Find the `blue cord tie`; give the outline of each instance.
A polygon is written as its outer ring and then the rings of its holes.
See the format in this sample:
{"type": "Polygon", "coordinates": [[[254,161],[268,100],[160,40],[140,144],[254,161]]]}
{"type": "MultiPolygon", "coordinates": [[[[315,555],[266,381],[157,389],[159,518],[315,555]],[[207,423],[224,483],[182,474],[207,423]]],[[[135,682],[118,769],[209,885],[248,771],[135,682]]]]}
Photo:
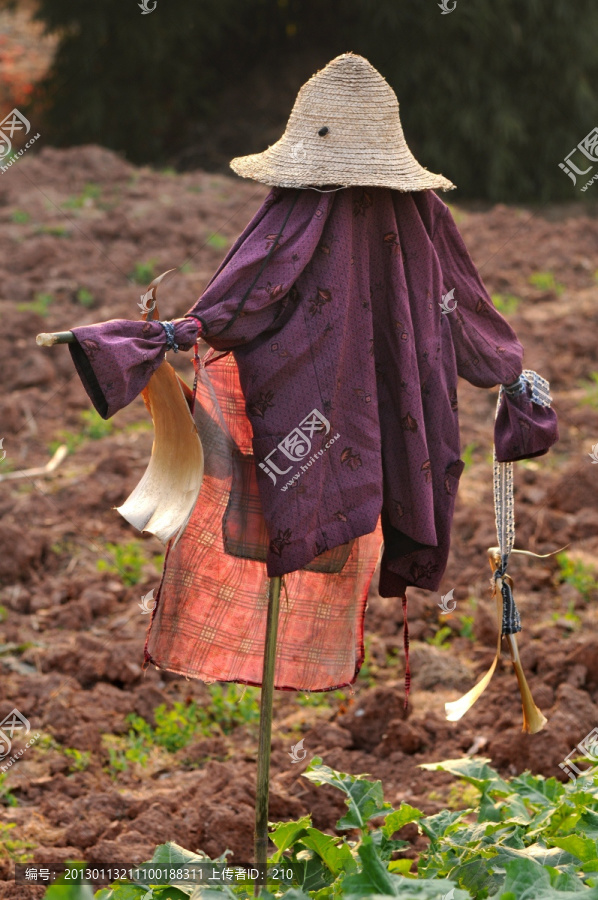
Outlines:
{"type": "Polygon", "coordinates": [[[178,352],[179,347],[175,340],[175,327],[173,323],[165,321],[160,321],[159,323],[163,328],[165,332],[166,336],[166,340],[167,350],[173,350],[175,353],[178,352]]]}
{"type": "Polygon", "coordinates": [[[512,397],[517,396],[525,392],[526,386],[526,380],[522,374],[513,384],[507,386],[503,385],[503,388],[508,395],[512,397]]]}

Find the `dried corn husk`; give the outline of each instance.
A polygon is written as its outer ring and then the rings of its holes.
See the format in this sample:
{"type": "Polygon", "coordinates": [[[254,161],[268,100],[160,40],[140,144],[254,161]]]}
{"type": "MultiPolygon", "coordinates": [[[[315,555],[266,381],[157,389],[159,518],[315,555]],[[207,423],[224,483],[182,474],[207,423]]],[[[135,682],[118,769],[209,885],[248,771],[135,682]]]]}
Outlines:
{"type": "MultiPolygon", "coordinates": [[[[493,589],[492,594],[496,603],[497,627],[497,647],[495,657],[488,671],[470,691],[455,701],[445,704],[446,717],[450,721],[458,721],[476,702],[489,684],[497,666],[501,648],[502,616],[502,595],[501,590],[503,578],[512,588],[512,579],[508,575],[492,579],[493,589]]],[[[543,729],[547,720],[535,704],[525,677],[519,656],[517,642],[515,634],[505,635],[509,647],[511,658],[518,682],[522,702],[523,718],[523,731],[533,734],[543,729]]],[[[488,554],[490,564],[493,574],[501,563],[501,555],[498,547],[489,548],[488,554]]],[[[538,556],[528,551],[520,551],[512,550],[527,555],[538,556]]]]}
{"type": "MultiPolygon", "coordinates": [[[[187,400],[192,393],[165,359],[151,377],[143,394],[144,402],[152,417],[154,426],[154,440],[150,461],[141,481],[118,511],[128,522],[141,531],[152,533],[165,543],[174,537],[176,542],[183,532],[194,508],[203,481],[204,459],[202,445],[187,400]]],[[[157,286],[166,273],[151,282],[145,297],[155,300],[157,286]]],[[[153,317],[158,318],[157,305],[153,311],[153,317]]]]}

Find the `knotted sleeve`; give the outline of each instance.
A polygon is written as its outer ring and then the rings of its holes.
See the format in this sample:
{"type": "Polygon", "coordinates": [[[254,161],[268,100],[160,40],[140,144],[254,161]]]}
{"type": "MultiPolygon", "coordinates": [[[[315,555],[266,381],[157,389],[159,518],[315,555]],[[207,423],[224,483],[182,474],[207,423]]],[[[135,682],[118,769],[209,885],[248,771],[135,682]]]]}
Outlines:
{"type": "Polygon", "coordinates": [[[513,397],[503,392],[494,427],[494,441],[497,461],[502,462],[510,462],[544,455],[559,438],[557,415],[553,408],[540,405],[531,401],[531,388],[527,384],[525,392],[513,397]]]}
{"type": "MultiPolygon", "coordinates": [[[[106,322],[72,329],[77,342],[69,345],[71,357],[85,389],[95,408],[102,418],[107,419],[126,406],[144,389],[152,374],[163,361],[167,347],[166,332],[157,321],[134,321],[115,319],[106,322]]],[[[181,350],[189,350],[197,339],[198,323],[186,318],[173,321],[175,342],[181,350]]]]}
{"type": "Polygon", "coordinates": [[[245,230],[196,304],[187,314],[200,321],[202,338],[218,350],[230,350],[245,345],[264,333],[278,330],[292,313],[299,298],[293,284],[308,264],[320,240],[324,226],[333,202],[332,195],[310,190],[275,189],[245,230]]]}

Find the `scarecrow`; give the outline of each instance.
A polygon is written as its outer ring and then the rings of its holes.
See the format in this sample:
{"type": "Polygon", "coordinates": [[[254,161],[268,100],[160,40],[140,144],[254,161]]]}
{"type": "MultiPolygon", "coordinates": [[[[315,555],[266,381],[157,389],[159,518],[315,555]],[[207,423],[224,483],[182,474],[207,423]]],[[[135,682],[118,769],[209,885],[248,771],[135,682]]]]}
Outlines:
{"type": "MultiPolygon", "coordinates": [[[[231,161],[234,172],[273,187],[199,299],[182,319],[109,322],[80,327],[46,341],[68,340],[73,361],[96,411],[107,419],[143,392],[157,433],[148,472],[120,511],[131,522],[168,542],[163,575],[145,646],[145,661],[189,677],[262,685],[256,861],[266,861],[267,790],[272,690],[326,691],[354,683],[364,657],[363,626],[368,586],[379,561],[379,594],[403,599],[407,650],[406,587],[438,590],[446,566],[455,498],[464,464],[460,457],[457,390],[458,376],[483,389],[501,385],[494,429],[497,513],[502,523],[500,547],[491,554],[495,591],[510,618],[501,633],[513,635],[520,628],[505,567],[513,543],[511,461],[544,454],[559,436],[545,381],[522,367],[523,347],[489,298],[447,207],[435,191],[454,188],[450,181],[421,167],[409,150],[400,123],[397,97],[382,76],[363,57],[344,53],[311,78],[299,92],[283,137],[266,151],[231,161]],[[189,350],[195,346],[193,391],[183,385],[165,360],[165,352],[189,350]]],[[[155,302],[155,284],[144,298],[155,302]]]]}

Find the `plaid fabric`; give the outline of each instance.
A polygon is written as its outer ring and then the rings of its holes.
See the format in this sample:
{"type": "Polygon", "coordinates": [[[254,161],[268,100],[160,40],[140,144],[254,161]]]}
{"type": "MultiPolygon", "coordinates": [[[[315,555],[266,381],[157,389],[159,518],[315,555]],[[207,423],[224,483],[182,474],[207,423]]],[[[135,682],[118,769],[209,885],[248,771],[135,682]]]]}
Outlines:
{"type": "MultiPolygon", "coordinates": [[[[223,519],[223,539],[226,552],[234,556],[266,562],[270,541],[262,509],[257,482],[255,457],[251,454],[243,454],[234,450],[232,458],[233,477],[229,501],[223,519]]],[[[348,560],[354,540],[320,554],[303,568],[306,570],[331,574],[340,572],[348,560]]]]}
{"type": "MultiPolygon", "coordinates": [[[[238,494],[232,492],[235,470],[249,472],[251,433],[234,357],[208,354],[209,370],[199,369],[194,413],[205,452],[205,473],[201,493],[185,533],[174,548],[170,545],[146,643],[145,660],[167,670],[206,681],[222,680],[261,685],[268,585],[265,563],[226,553],[225,541],[263,555],[266,537],[257,497],[257,485],[247,474],[238,494]]],[[[301,570],[285,576],[280,611],[275,687],[289,690],[331,690],[354,682],[364,657],[363,634],[367,592],[381,546],[380,529],[313,560],[323,571],[301,570]]]]}

